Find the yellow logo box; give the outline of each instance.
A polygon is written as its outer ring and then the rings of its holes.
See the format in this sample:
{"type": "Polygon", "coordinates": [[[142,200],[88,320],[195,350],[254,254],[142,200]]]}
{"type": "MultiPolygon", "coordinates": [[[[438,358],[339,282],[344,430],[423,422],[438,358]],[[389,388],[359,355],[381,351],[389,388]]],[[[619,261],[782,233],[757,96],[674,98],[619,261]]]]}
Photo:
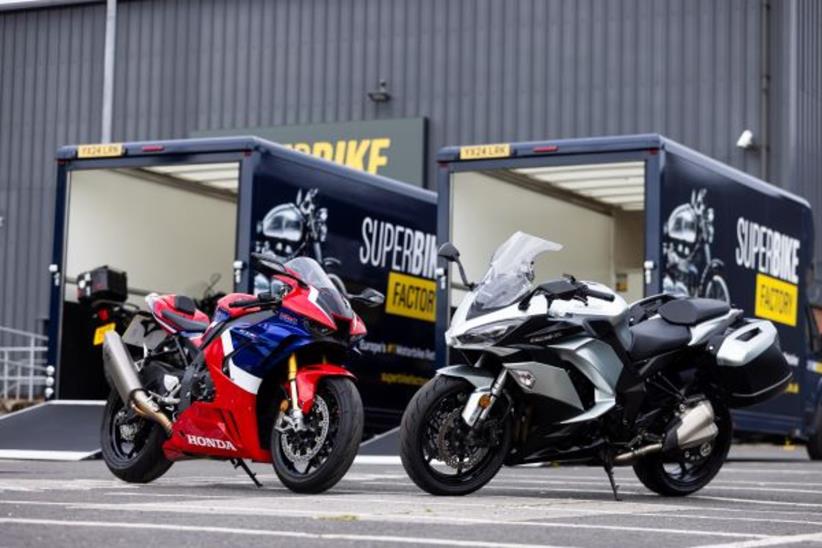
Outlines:
{"type": "Polygon", "coordinates": [[[95,144],[81,145],[77,147],[77,158],[92,158],[115,157],[123,156],[124,148],[121,143],[106,143],[104,144],[95,144]]]}
{"type": "Polygon", "coordinates": [[[794,285],[760,273],[756,276],[755,315],[759,317],[791,326],[796,326],[798,306],[798,287],[794,285]]]}
{"type": "Polygon", "coordinates": [[[435,281],[391,271],[389,275],[385,309],[387,313],[431,322],[435,322],[436,306],[436,285],[435,281]]]}
{"type": "Polygon", "coordinates": [[[473,145],[460,147],[460,151],[459,156],[461,160],[474,160],[479,159],[502,158],[510,156],[510,144],[495,144],[473,145]]]}

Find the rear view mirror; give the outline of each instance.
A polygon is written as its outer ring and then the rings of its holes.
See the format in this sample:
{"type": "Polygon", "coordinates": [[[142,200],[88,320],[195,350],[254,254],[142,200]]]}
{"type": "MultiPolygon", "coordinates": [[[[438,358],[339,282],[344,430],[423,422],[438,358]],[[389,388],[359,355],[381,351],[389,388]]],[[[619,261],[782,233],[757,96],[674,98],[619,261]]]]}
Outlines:
{"type": "Polygon", "coordinates": [[[459,262],[460,253],[456,247],[450,242],[445,242],[439,247],[438,252],[438,256],[450,262],[459,262]]]}
{"type": "Polygon", "coordinates": [[[267,255],[260,253],[252,253],[251,255],[257,266],[260,266],[267,270],[269,274],[286,274],[287,271],[282,263],[267,255]]]}
{"type": "Polygon", "coordinates": [[[463,266],[460,260],[460,251],[450,242],[445,242],[438,248],[438,256],[446,261],[456,263],[459,269],[461,279],[464,285],[470,290],[474,290],[475,284],[471,283],[468,279],[463,266]]]}
{"type": "Polygon", "coordinates": [[[375,307],[383,304],[385,299],[383,293],[371,288],[365,288],[360,294],[354,295],[350,295],[349,298],[354,301],[362,303],[370,307],[375,307]]]}

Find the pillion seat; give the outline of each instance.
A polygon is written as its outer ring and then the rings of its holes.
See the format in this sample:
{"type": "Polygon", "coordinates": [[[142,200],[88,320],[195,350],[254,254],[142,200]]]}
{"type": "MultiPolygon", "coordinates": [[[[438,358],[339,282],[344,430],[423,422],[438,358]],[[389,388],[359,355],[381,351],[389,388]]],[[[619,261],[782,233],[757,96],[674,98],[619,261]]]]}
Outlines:
{"type": "Polygon", "coordinates": [[[195,302],[185,295],[159,295],[152,301],[151,310],[156,319],[175,332],[197,333],[206,331],[209,324],[209,319],[207,315],[196,308],[195,302]]]}
{"type": "Polygon", "coordinates": [[[688,298],[684,299],[678,299],[670,301],[661,306],[658,310],[659,315],[668,322],[672,324],[688,326],[692,326],[710,319],[718,317],[726,314],[730,311],[730,307],[726,302],[712,299],[698,298],[688,298]]]}

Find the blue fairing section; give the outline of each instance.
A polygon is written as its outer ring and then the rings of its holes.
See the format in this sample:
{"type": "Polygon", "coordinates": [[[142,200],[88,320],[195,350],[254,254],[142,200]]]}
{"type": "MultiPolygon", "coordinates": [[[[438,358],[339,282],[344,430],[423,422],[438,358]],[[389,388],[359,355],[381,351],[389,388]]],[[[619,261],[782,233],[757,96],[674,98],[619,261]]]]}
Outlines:
{"type": "Polygon", "coordinates": [[[231,328],[232,341],[236,352],[233,356],[234,365],[257,377],[263,378],[279,363],[285,360],[288,356],[302,347],[311,343],[315,336],[306,329],[302,322],[285,321],[277,314],[270,318],[251,325],[237,324],[231,328]]]}

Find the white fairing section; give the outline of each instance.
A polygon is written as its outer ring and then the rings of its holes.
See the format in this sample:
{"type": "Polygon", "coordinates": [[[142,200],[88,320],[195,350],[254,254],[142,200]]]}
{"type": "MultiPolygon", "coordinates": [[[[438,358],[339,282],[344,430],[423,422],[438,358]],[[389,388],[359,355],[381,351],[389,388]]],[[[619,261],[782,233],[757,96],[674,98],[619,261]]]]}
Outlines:
{"type": "Polygon", "coordinates": [[[518,320],[525,321],[528,317],[549,314],[558,318],[571,316],[610,319],[615,325],[627,312],[628,306],[624,299],[605,285],[587,281],[583,282],[593,289],[614,295],[615,300],[611,302],[593,298],[589,298],[587,304],[580,301],[554,300],[549,310],[547,306],[547,299],[542,295],[538,295],[531,299],[527,310],[520,310],[519,303],[468,319],[467,316],[475,297],[473,293],[466,295],[455,312],[448,330],[445,335],[447,345],[457,348],[469,348],[473,346],[460,346],[456,338],[470,330],[484,325],[506,320],[518,320]]]}
{"type": "MultiPolygon", "coordinates": [[[[232,358],[228,358],[229,370],[229,375],[233,383],[251,394],[257,394],[262,379],[251,374],[238,367],[234,362],[232,358]]],[[[231,337],[230,329],[226,329],[221,335],[221,340],[223,347],[223,352],[225,356],[230,355],[234,349],[231,337]]]]}

